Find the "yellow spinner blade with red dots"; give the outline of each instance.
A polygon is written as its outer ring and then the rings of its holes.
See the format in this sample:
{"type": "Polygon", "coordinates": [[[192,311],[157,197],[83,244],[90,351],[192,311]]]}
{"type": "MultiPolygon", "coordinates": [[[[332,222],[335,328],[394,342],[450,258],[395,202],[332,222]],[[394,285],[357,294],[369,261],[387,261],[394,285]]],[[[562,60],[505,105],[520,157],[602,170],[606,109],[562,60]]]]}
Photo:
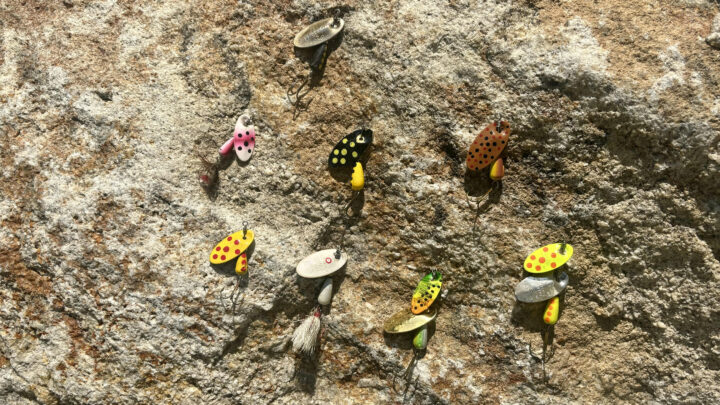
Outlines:
{"type": "Polygon", "coordinates": [[[565,264],[571,257],[573,253],[573,247],[568,244],[564,244],[564,251],[561,243],[553,243],[545,246],[536,250],[528,256],[525,260],[523,267],[525,270],[531,273],[543,273],[551,271],[565,264]]]}
{"type": "Polygon", "coordinates": [[[430,306],[435,300],[439,294],[442,284],[442,277],[440,273],[436,272],[432,272],[424,277],[419,283],[413,295],[411,303],[411,311],[415,314],[420,314],[430,307],[430,306]]]}
{"type": "Polygon", "coordinates": [[[242,256],[236,265],[236,271],[238,273],[247,271],[247,258],[245,252],[252,243],[254,239],[254,234],[252,230],[243,231],[241,230],[230,235],[217,244],[213,249],[210,255],[210,264],[221,264],[229,262],[241,255],[242,256]],[[243,268],[243,258],[244,260],[244,270],[240,270],[243,268]]]}

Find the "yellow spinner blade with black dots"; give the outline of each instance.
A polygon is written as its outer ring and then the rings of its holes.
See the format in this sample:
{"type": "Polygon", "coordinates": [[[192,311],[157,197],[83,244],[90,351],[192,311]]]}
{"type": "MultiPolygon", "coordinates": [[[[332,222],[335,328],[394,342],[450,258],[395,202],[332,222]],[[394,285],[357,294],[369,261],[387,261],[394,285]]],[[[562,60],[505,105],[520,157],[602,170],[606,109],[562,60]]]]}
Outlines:
{"type": "Polygon", "coordinates": [[[369,129],[359,129],[343,137],[341,141],[337,143],[329,155],[328,164],[332,167],[353,167],[361,158],[363,154],[373,142],[373,132],[369,129]]]}
{"type": "Polygon", "coordinates": [[[439,295],[442,284],[442,275],[438,272],[433,272],[426,275],[419,283],[413,295],[411,305],[411,311],[415,314],[420,314],[430,307],[437,297],[439,295]]]}

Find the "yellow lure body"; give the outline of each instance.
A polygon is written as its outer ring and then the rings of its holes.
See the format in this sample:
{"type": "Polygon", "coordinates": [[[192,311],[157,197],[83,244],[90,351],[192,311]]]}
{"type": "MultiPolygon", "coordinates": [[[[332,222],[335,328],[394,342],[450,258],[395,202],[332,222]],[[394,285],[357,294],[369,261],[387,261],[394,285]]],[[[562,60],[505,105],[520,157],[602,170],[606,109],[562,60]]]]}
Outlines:
{"type": "Polygon", "coordinates": [[[504,176],[504,166],[503,159],[501,158],[495,161],[492,165],[490,171],[490,178],[495,181],[497,181],[501,180],[504,176]]]}
{"type": "Polygon", "coordinates": [[[364,174],[362,165],[360,162],[356,162],[355,166],[354,166],[351,178],[351,186],[353,191],[361,191],[364,187],[364,174]]]}
{"type": "Polygon", "coordinates": [[[549,300],[544,313],[543,318],[544,322],[549,325],[554,325],[558,320],[560,303],[559,305],[559,297],[554,297],[549,300]]]}
{"type": "Polygon", "coordinates": [[[425,350],[427,346],[428,342],[428,332],[427,325],[423,325],[420,329],[415,336],[413,340],[413,344],[416,350],[425,350]]]}
{"type": "Polygon", "coordinates": [[[246,274],[248,269],[247,259],[247,255],[244,251],[238,259],[235,266],[235,271],[238,275],[242,275],[246,274]]]}

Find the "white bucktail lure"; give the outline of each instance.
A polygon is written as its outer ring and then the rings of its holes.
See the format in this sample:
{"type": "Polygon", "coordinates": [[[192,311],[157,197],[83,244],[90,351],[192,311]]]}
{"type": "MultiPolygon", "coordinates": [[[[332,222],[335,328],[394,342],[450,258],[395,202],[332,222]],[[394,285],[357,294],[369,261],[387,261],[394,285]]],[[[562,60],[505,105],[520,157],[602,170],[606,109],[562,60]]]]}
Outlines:
{"type": "Polygon", "coordinates": [[[318,335],[321,329],[322,321],[322,308],[329,305],[332,301],[333,285],[331,275],[344,267],[348,259],[347,254],[339,249],[327,249],[315,252],[306,257],[298,263],[296,270],[297,274],[303,278],[314,279],[326,277],[322,284],[317,298],[318,306],[313,310],[312,314],[303,321],[293,334],[293,348],[295,352],[309,355],[313,355],[318,344],[318,335]]]}

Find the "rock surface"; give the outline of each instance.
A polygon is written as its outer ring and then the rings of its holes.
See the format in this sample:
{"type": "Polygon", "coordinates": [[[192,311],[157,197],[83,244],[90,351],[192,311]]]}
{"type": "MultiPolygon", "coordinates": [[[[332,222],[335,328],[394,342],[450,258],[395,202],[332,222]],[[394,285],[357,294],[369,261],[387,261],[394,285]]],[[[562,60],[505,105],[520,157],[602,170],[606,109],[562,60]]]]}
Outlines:
{"type": "Polygon", "coordinates": [[[718,9],[713,0],[590,1],[357,1],[119,2],[114,0],[10,1],[0,3],[0,397],[4,403],[497,403],[720,403],[720,191],[720,52],[707,44],[718,9]],[[545,379],[540,365],[542,307],[516,305],[513,288],[521,279],[524,256],[541,245],[566,240],[577,249],[568,269],[570,279],[545,379]],[[292,331],[314,308],[321,280],[299,280],[295,264],[314,250],[336,247],[343,241],[351,259],[343,273],[335,276],[336,294],[326,315],[318,356],[308,360],[291,353],[292,331]],[[433,267],[442,269],[445,294],[425,352],[407,380],[401,376],[413,356],[411,337],[382,335],[383,320],[409,303],[416,282],[433,267]],[[330,55],[324,76],[305,98],[311,102],[295,119],[285,91],[308,73],[307,65],[293,53],[292,38],[304,25],[337,12],[347,21],[341,45],[330,55]],[[374,130],[376,139],[367,164],[363,214],[350,220],[338,216],[351,194],[346,177],[339,180],[327,173],[327,154],[339,138],[364,124],[374,130]],[[513,125],[503,183],[485,202],[478,201],[490,181],[464,174],[466,147],[489,121],[503,117],[513,125]],[[257,132],[257,150],[247,166],[232,162],[221,170],[216,194],[206,195],[196,179],[202,168],[197,153],[212,161],[241,113],[251,113],[257,132]],[[257,235],[247,280],[211,269],[207,253],[222,237],[242,228],[245,219],[257,235]]]}

